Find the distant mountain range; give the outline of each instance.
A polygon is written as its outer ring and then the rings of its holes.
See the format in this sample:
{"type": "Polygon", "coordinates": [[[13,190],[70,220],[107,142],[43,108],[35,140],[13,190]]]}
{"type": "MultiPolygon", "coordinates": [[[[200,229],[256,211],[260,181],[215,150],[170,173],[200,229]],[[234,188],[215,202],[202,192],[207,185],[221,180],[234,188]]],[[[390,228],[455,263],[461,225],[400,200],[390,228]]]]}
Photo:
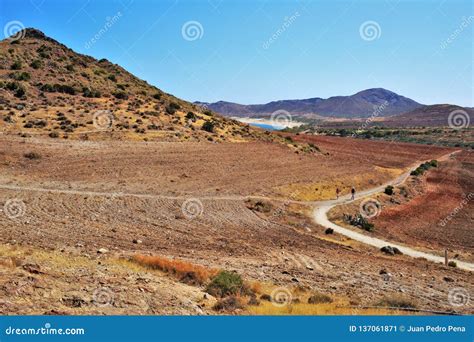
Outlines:
{"type": "Polygon", "coordinates": [[[470,125],[470,123],[474,123],[474,108],[462,107],[456,105],[444,104],[437,104],[435,105],[429,105],[421,107],[409,112],[394,116],[385,118],[383,122],[384,126],[395,126],[399,127],[408,126],[418,126],[437,127],[441,126],[462,127],[466,127],[470,125]]]}
{"type": "Polygon", "coordinates": [[[336,96],[325,99],[316,97],[307,99],[274,101],[264,104],[246,105],[222,101],[211,103],[197,102],[197,104],[206,106],[212,110],[227,116],[246,117],[259,117],[268,116],[278,110],[285,110],[295,116],[353,118],[360,117],[360,118],[373,116],[375,111],[377,116],[389,116],[408,112],[424,106],[413,100],[382,88],[374,88],[361,91],[353,95],[347,96],[336,96]]]}

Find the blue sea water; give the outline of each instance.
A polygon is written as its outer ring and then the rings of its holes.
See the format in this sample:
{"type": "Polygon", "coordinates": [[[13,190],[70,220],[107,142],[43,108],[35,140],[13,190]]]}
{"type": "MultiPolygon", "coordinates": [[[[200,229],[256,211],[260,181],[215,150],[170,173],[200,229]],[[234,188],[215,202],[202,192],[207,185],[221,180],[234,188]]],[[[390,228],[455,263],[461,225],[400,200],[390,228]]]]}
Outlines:
{"type": "Polygon", "coordinates": [[[261,123],[249,123],[249,125],[257,127],[268,130],[281,130],[285,128],[286,127],[278,126],[274,126],[269,124],[261,123]]]}

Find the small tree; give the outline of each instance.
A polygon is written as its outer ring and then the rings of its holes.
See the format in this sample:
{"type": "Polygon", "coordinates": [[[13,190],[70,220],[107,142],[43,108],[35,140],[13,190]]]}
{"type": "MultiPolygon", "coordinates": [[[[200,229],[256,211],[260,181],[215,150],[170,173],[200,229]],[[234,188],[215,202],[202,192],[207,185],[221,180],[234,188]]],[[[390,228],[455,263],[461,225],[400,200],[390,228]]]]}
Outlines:
{"type": "Polygon", "coordinates": [[[385,194],[390,195],[390,196],[394,194],[394,187],[392,185],[388,185],[388,187],[387,185],[384,191],[385,194]]]}
{"type": "Polygon", "coordinates": [[[214,123],[210,121],[205,121],[202,126],[202,129],[205,131],[210,132],[208,133],[213,133],[214,131],[214,123]]]}

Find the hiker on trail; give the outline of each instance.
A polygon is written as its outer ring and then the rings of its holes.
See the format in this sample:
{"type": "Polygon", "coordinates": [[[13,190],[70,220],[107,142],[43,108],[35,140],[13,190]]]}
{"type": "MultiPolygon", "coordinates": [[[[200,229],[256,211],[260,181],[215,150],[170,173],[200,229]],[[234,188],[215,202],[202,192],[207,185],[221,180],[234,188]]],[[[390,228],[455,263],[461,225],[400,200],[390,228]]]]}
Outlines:
{"type": "Polygon", "coordinates": [[[351,200],[354,200],[355,198],[355,193],[356,191],[354,187],[352,187],[351,190],[351,200]]]}
{"type": "Polygon", "coordinates": [[[338,188],[336,188],[336,199],[339,199],[340,189],[338,188]]]}

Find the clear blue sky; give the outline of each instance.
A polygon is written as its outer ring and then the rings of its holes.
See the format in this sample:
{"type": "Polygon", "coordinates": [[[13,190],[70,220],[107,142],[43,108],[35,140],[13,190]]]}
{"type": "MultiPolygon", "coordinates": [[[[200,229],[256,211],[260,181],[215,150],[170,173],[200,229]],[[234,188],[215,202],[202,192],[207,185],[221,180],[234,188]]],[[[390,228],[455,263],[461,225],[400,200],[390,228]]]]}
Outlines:
{"type": "Polygon", "coordinates": [[[369,1],[277,1],[222,0],[182,1],[122,0],[0,0],[0,29],[12,21],[19,21],[26,27],[35,27],[78,52],[110,60],[167,92],[188,100],[214,101],[223,100],[244,103],[263,103],[271,100],[346,95],[368,88],[383,87],[426,104],[439,103],[453,103],[466,106],[474,106],[473,75],[474,13],[472,0],[428,1],[387,0],[369,1]],[[182,27],[187,21],[198,21],[203,29],[198,40],[183,39],[182,27]],[[367,41],[361,36],[360,26],[367,21],[375,21],[381,29],[375,27],[376,39],[367,41]],[[87,44],[105,26],[107,18],[112,18],[120,12],[121,16],[88,49],[87,44]]]}

